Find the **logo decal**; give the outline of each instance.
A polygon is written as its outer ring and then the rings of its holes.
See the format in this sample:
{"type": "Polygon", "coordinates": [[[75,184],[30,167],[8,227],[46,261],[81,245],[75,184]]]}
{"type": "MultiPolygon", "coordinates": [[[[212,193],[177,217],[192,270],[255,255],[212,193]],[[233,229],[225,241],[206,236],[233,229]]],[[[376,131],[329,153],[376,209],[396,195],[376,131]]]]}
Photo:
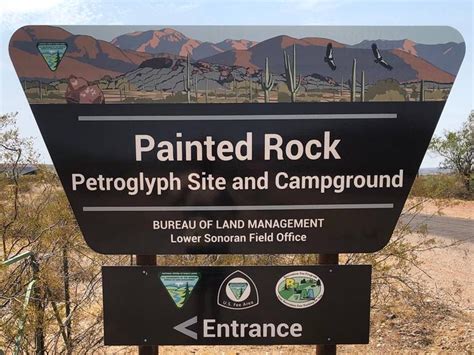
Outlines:
{"type": "Polygon", "coordinates": [[[178,308],[182,308],[185,303],[189,298],[195,286],[200,278],[199,273],[189,272],[190,273],[182,272],[184,273],[178,272],[174,273],[172,272],[168,273],[162,273],[159,278],[167,290],[173,301],[178,308]]]}
{"type": "Polygon", "coordinates": [[[37,48],[43,58],[51,71],[56,71],[61,61],[62,60],[67,49],[67,44],[63,42],[40,42],[37,44],[37,48]]]}
{"type": "Polygon", "coordinates": [[[275,290],[278,300],[288,307],[300,309],[309,307],[317,303],[322,298],[324,291],[324,286],[320,278],[314,274],[306,271],[295,271],[285,275],[277,282],[275,290]]]}
{"type": "Polygon", "coordinates": [[[242,272],[237,270],[226,277],[219,287],[217,302],[219,306],[230,309],[239,310],[247,309],[258,305],[259,299],[258,291],[254,282],[249,276],[242,272]]]}

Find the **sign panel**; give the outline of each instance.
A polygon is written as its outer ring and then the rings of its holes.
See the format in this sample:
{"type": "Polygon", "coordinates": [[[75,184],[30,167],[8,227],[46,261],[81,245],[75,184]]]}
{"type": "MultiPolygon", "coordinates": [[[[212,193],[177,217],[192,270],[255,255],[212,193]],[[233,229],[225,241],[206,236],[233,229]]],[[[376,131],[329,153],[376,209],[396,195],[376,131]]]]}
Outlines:
{"type": "MultiPolygon", "coordinates": [[[[414,44],[400,49],[400,41],[366,41],[365,31],[358,27],[245,28],[246,33],[259,34],[259,41],[215,43],[213,52],[199,41],[188,42],[175,28],[124,34],[118,28],[27,26],[14,33],[10,45],[11,57],[87,244],[98,252],[112,254],[265,253],[332,253],[371,252],[381,249],[390,238],[443,108],[464,54],[463,38],[452,28],[439,28],[451,41],[447,53],[445,44],[414,44]],[[345,43],[316,36],[331,31],[338,38],[360,38],[360,43],[345,43]],[[100,37],[115,32],[117,37],[106,42],[100,37]],[[450,56],[440,60],[436,55],[441,49],[450,56]],[[301,39],[279,35],[299,32],[301,39]],[[80,36],[81,30],[98,38],[80,36]],[[88,51],[88,42],[98,45],[88,51]]],[[[373,32],[389,38],[403,34],[404,28],[373,27],[373,32]]],[[[223,26],[218,31],[236,33],[244,28],[223,26]]],[[[416,28],[426,39],[432,29],[416,28]]],[[[200,33],[214,34],[217,28],[205,27],[200,33]]],[[[183,31],[194,33],[197,28],[185,27],[183,31]]]]}
{"type": "Polygon", "coordinates": [[[368,343],[369,329],[371,267],[366,265],[336,266],[263,267],[103,267],[104,327],[104,345],[226,345],[279,344],[347,344],[368,343]]]}
{"type": "MultiPolygon", "coordinates": [[[[251,253],[366,252],[378,250],[388,242],[415,176],[442,108],[443,102],[421,103],[386,103],[276,104],[267,106],[251,105],[178,105],[156,108],[150,105],[123,107],[104,105],[96,107],[80,105],[65,109],[63,105],[34,105],[33,110],[86,240],[93,249],[105,253],[134,254],[163,253],[251,253]],[[173,157],[174,161],[161,162],[156,155],[163,151],[156,147],[166,142],[184,153],[188,142],[202,148],[207,140],[214,142],[211,148],[225,142],[229,148],[226,159],[197,160],[194,150],[192,159],[173,157]]],[[[219,151],[209,148],[209,158],[219,151]]]]}

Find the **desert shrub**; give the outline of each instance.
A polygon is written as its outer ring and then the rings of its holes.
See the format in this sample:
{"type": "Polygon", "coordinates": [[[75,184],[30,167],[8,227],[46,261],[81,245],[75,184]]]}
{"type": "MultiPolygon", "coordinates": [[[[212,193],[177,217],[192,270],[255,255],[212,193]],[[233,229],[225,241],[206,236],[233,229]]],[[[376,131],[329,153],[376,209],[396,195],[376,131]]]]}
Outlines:
{"type": "Polygon", "coordinates": [[[127,97],[120,102],[125,103],[152,103],[153,101],[153,99],[144,97],[127,97]]]}
{"type": "Polygon", "coordinates": [[[432,138],[428,149],[442,158],[440,165],[441,168],[445,169],[449,169],[454,172],[463,179],[464,186],[467,193],[471,193],[474,181],[473,177],[474,173],[473,168],[474,148],[473,150],[474,134],[474,111],[471,111],[467,121],[463,123],[461,129],[454,131],[445,131],[442,136],[436,136],[432,138]]]}
{"type": "MultiPolygon", "coordinates": [[[[24,89],[26,85],[26,92],[30,92],[30,91],[34,92],[34,91],[38,92],[39,88],[39,82],[35,80],[31,81],[21,82],[24,89]]],[[[57,89],[57,85],[54,85],[42,82],[41,85],[42,90],[44,91],[55,90],[57,89]]]]}
{"type": "Polygon", "coordinates": [[[0,174],[0,261],[9,260],[28,251],[27,256],[9,265],[0,264],[0,347],[8,354],[13,354],[16,347],[20,319],[24,320],[24,335],[19,343],[19,353],[56,353],[73,354],[88,351],[94,353],[101,344],[102,325],[100,279],[100,268],[105,263],[125,262],[128,257],[107,257],[92,252],[86,245],[81,235],[58,178],[54,170],[45,168],[36,175],[21,176],[23,165],[37,164],[37,156],[30,138],[23,138],[19,135],[15,115],[0,115],[0,163],[11,167],[9,175],[0,174]],[[23,309],[26,287],[33,279],[34,284],[27,310],[23,309]]]}
{"type": "Polygon", "coordinates": [[[401,86],[397,80],[393,79],[385,79],[378,81],[367,89],[365,97],[367,101],[405,101],[406,96],[407,94],[405,89],[401,86]]]}
{"type": "Polygon", "coordinates": [[[58,91],[65,92],[67,88],[68,84],[65,82],[60,82],[57,86],[58,91]]]}
{"type": "Polygon", "coordinates": [[[412,84],[410,88],[411,88],[411,92],[410,97],[411,99],[415,100],[419,99],[420,94],[419,92],[419,88],[416,84],[412,84]]]}
{"type": "Polygon", "coordinates": [[[278,97],[277,95],[278,101],[279,102],[291,102],[291,98],[289,94],[285,92],[279,91],[278,92],[278,97]]]}
{"type": "Polygon", "coordinates": [[[109,84],[110,86],[111,82],[105,80],[102,80],[98,81],[97,85],[98,85],[100,89],[104,90],[106,89],[110,89],[109,84]]]}
{"type": "Polygon", "coordinates": [[[429,100],[438,101],[446,100],[448,96],[448,91],[444,90],[436,89],[432,91],[425,91],[425,100],[429,100]]]}
{"type": "Polygon", "coordinates": [[[291,97],[288,89],[285,83],[280,82],[280,83],[277,84],[277,96],[278,102],[291,102],[291,97]]]}
{"type": "Polygon", "coordinates": [[[52,99],[65,99],[64,94],[60,94],[62,93],[58,91],[49,91],[45,94],[43,94],[44,99],[45,98],[52,99]]]}
{"type": "Polygon", "coordinates": [[[462,177],[456,174],[438,174],[432,175],[418,176],[415,180],[411,192],[412,196],[423,197],[432,196],[436,198],[441,198],[445,199],[449,198],[468,199],[472,200],[474,197],[474,193],[466,191],[462,177]]]}

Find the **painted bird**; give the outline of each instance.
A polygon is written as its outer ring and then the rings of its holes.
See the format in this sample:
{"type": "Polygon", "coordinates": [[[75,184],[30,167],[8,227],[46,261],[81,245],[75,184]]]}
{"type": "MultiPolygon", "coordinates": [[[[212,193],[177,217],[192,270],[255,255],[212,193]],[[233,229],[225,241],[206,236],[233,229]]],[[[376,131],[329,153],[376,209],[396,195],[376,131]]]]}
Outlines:
{"type": "Polygon", "coordinates": [[[388,70],[392,70],[393,68],[389,63],[384,60],[380,53],[376,44],[377,43],[373,43],[372,46],[372,50],[375,58],[374,62],[379,64],[388,70]]]}
{"type": "Polygon", "coordinates": [[[326,49],[326,56],[324,57],[324,61],[328,64],[333,71],[336,70],[336,65],[334,59],[333,52],[332,43],[328,43],[326,49]]]}

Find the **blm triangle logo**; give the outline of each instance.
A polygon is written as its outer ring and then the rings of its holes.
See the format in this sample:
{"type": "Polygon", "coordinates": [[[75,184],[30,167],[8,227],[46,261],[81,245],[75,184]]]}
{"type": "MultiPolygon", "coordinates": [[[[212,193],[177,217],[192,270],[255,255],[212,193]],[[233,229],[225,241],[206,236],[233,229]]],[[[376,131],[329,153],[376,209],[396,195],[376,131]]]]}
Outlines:
{"type": "Polygon", "coordinates": [[[242,282],[229,282],[228,285],[229,288],[236,299],[238,299],[242,298],[245,293],[246,290],[249,285],[248,283],[242,282]]]}
{"type": "Polygon", "coordinates": [[[191,272],[188,273],[184,272],[165,272],[160,275],[160,280],[167,290],[171,298],[178,308],[182,308],[191,295],[192,292],[200,277],[199,273],[191,272]]]}
{"type": "Polygon", "coordinates": [[[40,42],[37,44],[37,48],[43,58],[51,71],[56,71],[61,61],[62,60],[67,49],[67,44],[63,42],[40,42]]]}

